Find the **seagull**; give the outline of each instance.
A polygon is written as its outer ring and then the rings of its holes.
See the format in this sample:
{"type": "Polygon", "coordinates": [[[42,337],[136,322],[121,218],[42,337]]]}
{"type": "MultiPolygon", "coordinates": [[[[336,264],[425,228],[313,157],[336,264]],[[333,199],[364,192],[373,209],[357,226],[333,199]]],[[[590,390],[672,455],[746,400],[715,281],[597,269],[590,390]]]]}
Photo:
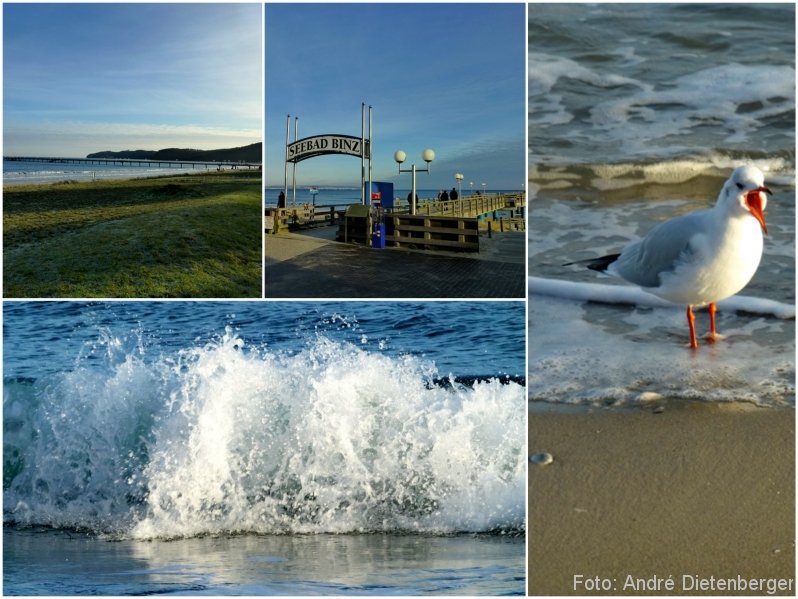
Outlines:
{"type": "Polygon", "coordinates": [[[755,166],[742,166],[735,169],[721,190],[714,207],[682,215],[658,224],[641,239],[630,244],[620,253],[567,264],[586,264],[588,268],[619,277],[639,286],[643,290],[673,303],[686,304],[691,349],[698,348],[693,308],[708,305],[710,320],[709,342],[714,342],[717,337],[715,318],[716,303],[739,292],[749,283],[759,266],[763,249],[763,234],[768,234],[764,214],[768,194],[773,194],[764,184],[764,174],[755,166]]]}

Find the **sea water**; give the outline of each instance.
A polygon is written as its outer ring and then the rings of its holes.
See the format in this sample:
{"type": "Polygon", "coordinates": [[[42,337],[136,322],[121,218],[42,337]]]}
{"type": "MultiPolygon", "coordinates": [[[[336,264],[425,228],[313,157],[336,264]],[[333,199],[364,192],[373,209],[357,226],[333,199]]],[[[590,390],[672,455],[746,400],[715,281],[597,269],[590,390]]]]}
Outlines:
{"type": "MultiPolygon", "coordinates": [[[[296,205],[312,204],[319,206],[344,206],[361,203],[361,197],[359,187],[318,187],[298,186],[296,192],[296,205]]],[[[278,197],[283,188],[267,187],[265,191],[265,206],[276,206],[278,202],[278,197]]],[[[421,201],[438,199],[443,189],[417,189],[417,195],[421,201]]],[[[394,197],[399,199],[406,208],[406,200],[410,193],[410,189],[404,189],[396,187],[394,191],[394,197]]],[[[465,188],[462,192],[462,197],[467,198],[482,192],[482,188],[478,190],[465,188]]],[[[486,189],[485,194],[508,193],[517,193],[521,190],[486,189]]],[[[287,206],[291,207],[293,199],[293,190],[289,187],[287,198],[287,206]]],[[[447,194],[451,192],[451,188],[447,188],[447,194]]]]}
{"type": "Polygon", "coordinates": [[[120,165],[111,163],[83,164],[74,164],[62,162],[18,161],[3,160],[3,185],[35,184],[42,183],[57,183],[67,181],[118,180],[173,175],[191,174],[217,170],[216,165],[197,165],[195,169],[191,165],[177,166],[169,166],[165,163],[120,165]]]}
{"type": "MultiPolygon", "coordinates": [[[[529,162],[530,166],[529,251],[529,396],[532,401],[594,405],[644,405],[652,399],[669,398],[751,403],[762,406],[794,406],[795,304],[795,146],[794,5],[765,4],[705,5],[665,4],[539,5],[529,6],[529,162]],[[624,282],[568,263],[617,252],[662,220],[712,205],[733,168],[746,162],[760,166],[773,193],[767,204],[768,233],[759,272],[728,309],[721,303],[717,326],[724,339],[712,345],[700,338],[698,352],[688,350],[685,306],[663,305],[647,294],[627,295],[624,282]]],[[[709,329],[707,311],[696,313],[699,335],[709,329]]]]}
{"type": "Polygon", "coordinates": [[[377,594],[454,593],[518,594],[524,591],[525,470],[524,305],[517,302],[484,303],[116,302],[6,302],[4,309],[4,592],[8,594],[269,593],[292,594],[346,593],[377,594]]]}

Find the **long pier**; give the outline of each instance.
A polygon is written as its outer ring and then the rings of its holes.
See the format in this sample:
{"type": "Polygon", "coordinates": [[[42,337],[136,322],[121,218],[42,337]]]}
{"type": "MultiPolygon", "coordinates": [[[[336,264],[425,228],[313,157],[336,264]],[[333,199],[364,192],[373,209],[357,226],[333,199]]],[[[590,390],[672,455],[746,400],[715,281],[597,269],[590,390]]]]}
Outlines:
{"type": "MultiPolygon", "coordinates": [[[[461,199],[444,201],[432,200],[419,202],[413,215],[404,201],[397,202],[393,209],[385,214],[385,241],[391,246],[478,252],[480,244],[480,231],[487,230],[489,237],[493,232],[522,231],[526,228],[524,212],[526,205],[526,196],[524,192],[468,196],[461,199]],[[497,212],[510,210],[512,215],[497,217],[497,212]]],[[[272,234],[298,225],[307,227],[318,224],[339,222],[338,240],[347,242],[351,241],[368,245],[372,243],[372,218],[369,209],[358,204],[349,205],[357,210],[339,211],[337,205],[316,205],[305,204],[292,208],[266,208],[265,230],[272,234]]]]}
{"type": "Polygon", "coordinates": [[[454,200],[442,200],[419,201],[416,208],[416,215],[441,216],[478,217],[499,210],[517,210],[526,206],[526,195],[522,192],[515,193],[503,193],[483,195],[471,195],[454,200]]]}
{"type": "Polygon", "coordinates": [[[212,167],[223,168],[254,168],[261,169],[261,163],[226,161],[173,160],[118,158],[67,158],[45,157],[29,157],[7,156],[2,159],[11,162],[18,161],[63,164],[86,164],[132,166],[156,166],[160,168],[168,167],[187,168],[208,168],[212,167]]]}

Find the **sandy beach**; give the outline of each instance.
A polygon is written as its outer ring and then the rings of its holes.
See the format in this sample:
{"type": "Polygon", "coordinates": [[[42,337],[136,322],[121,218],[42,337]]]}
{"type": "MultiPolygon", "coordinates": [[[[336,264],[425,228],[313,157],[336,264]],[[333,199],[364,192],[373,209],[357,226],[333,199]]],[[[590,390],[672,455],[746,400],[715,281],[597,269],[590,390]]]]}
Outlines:
{"type": "Polygon", "coordinates": [[[528,589],[531,595],[605,594],[610,595],[654,594],[795,595],[795,488],[795,410],[754,408],[738,404],[670,403],[659,413],[649,410],[567,413],[534,406],[529,419],[529,455],[544,451],[553,454],[553,464],[529,466],[529,538],[528,589]]]}

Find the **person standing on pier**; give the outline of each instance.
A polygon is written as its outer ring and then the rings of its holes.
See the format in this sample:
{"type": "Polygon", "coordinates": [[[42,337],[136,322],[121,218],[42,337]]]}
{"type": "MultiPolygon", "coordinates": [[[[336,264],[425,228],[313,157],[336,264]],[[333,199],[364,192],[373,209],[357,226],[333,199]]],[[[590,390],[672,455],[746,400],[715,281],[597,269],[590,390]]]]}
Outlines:
{"type": "Polygon", "coordinates": [[[415,206],[418,202],[418,197],[417,193],[414,199],[412,196],[412,192],[413,191],[409,192],[407,196],[407,200],[409,208],[409,213],[412,214],[415,212],[415,206]]]}
{"type": "Polygon", "coordinates": [[[449,194],[449,198],[452,200],[457,200],[459,196],[458,195],[457,190],[453,187],[450,193],[449,194]]]}

